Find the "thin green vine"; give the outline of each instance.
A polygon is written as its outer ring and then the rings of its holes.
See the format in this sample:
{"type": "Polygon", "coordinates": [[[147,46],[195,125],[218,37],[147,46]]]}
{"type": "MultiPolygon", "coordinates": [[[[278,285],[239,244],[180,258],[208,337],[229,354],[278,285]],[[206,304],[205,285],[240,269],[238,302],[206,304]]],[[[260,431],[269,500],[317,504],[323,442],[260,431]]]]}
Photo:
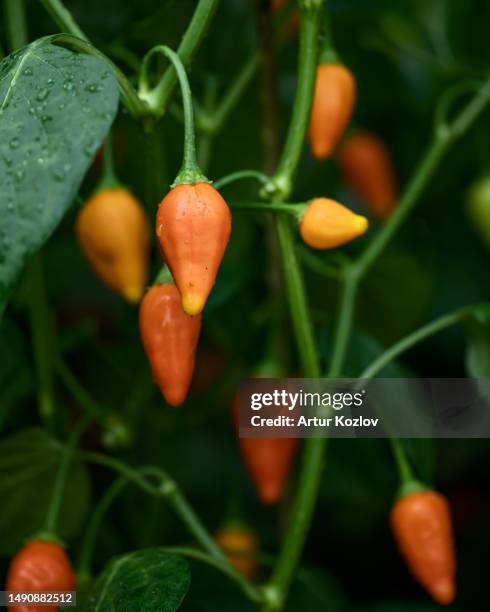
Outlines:
{"type": "Polygon", "coordinates": [[[159,45],[151,49],[144,57],[141,68],[139,84],[139,95],[155,113],[162,107],[162,79],[156,87],[151,89],[149,69],[152,58],[158,54],[163,54],[171,62],[179,80],[182,96],[185,129],[184,140],[184,149],[182,165],[172,186],[183,184],[202,182],[209,182],[200,169],[197,161],[195,137],[194,115],[192,101],[192,94],[185,69],[177,53],[165,45],[159,45]]]}

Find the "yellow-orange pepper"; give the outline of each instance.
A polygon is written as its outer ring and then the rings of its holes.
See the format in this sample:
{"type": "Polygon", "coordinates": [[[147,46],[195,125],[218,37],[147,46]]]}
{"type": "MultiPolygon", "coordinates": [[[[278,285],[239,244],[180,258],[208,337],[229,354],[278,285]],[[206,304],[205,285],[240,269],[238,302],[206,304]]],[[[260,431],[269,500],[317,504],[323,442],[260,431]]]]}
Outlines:
{"type": "Polygon", "coordinates": [[[304,242],[311,247],[317,249],[329,249],[337,247],[350,241],[363,234],[368,229],[368,222],[366,218],[356,214],[334,200],[326,198],[316,198],[310,202],[304,211],[300,221],[300,234],[304,242]]]}
{"type": "Polygon", "coordinates": [[[222,528],[215,533],[214,538],[216,542],[225,552],[230,563],[238,571],[249,578],[255,577],[257,570],[257,562],[253,557],[259,549],[259,541],[255,533],[248,527],[239,525],[235,526],[230,525],[222,528]]]}
{"type": "Polygon", "coordinates": [[[128,301],[136,303],[140,300],[147,282],[149,261],[150,233],[148,221],[142,205],[129,191],[123,188],[105,188],[96,192],[84,205],[78,214],[75,227],[78,240],[85,258],[102,281],[128,301]]]}

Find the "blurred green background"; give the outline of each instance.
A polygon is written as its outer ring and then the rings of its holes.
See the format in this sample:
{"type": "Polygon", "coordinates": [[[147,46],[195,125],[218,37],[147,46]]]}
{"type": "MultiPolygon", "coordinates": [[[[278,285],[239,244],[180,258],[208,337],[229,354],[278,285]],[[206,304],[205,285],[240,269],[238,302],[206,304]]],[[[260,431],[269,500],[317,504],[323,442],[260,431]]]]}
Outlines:
{"type": "MultiPolygon", "coordinates": [[[[68,364],[108,415],[105,423],[86,434],[84,446],[112,452],[133,463],[160,463],[174,476],[211,529],[217,528],[233,502],[238,504],[260,535],[265,552],[277,551],[289,510],[289,494],[277,511],[261,508],[240,459],[230,414],[231,399],[241,378],[248,376],[262,356],[267,332],[276,325],[288,326],[286,302],[274,306],[268,298],[267,225],[255,215],[235,213],[232,239],[205,314],[193,390],[183,409],[169,410],[152,383],[138,335],[137,310],[123,303],[100,283],[81,257],[73,232],[76,204],[44,249],[49,298],[56,320],[59,341],[68,364]]],[[[490,71],[490,2],[484,0],[329,0],[334,40],[343,59],[357,76],[358,100],[352,125],[377,132],[391,149],[401,189],[411,175],[430,139],[434,106],[443,90],[456,82],[480,78],[490,71]]],[[[439,314],[490,298],[489,251],[471,224],[465,210],[465,195],[471,183],[490,170],[490,115],[488,111],[446,157],[412,217],[364,282],[345,374],[355,376],[387,345],[439,314]]],[[[397,473],[385,441],[332,441],[313,527],[287,610],[374,612],[428,612],[436,609],[408,574],[389,534],[387,516],[397,485],[397,473]]],[[[30,341],[21,282],[0,329],[0,527],[2,564],[41,523],[56,463],[56,454],[41,434],[23,431],[39,425],[30,341]]],[[[450,610],[485,610],[490,533],[489,512],[490,446],[486,440],[407,442],[420,475],[436,485],[452,502],[459,562],[457,603],[450,610]]],[[[160,43],[176,47],[196,4],[190,0],[69,0],[65,2],[92,40],[131,75],[148,47],[160,43]]],[[[232,77],[256,48],[256,8],[251,0],[224,0],[189,73],[194,94],[201,101],[215,87],[218,100],[232,77]]],[[[169,508],[128,488],[115,503],[96,547],[99,568],[113,555],[144,546],[181,543],[189,538],[169,508]]],[[[149,176],[144,153],[151,145],[130,118],[121,112],[114,127],[117,169],[122,181],[144,201],[151,216],[180,165],[183,126],[170,112],[158,129],[167,161],[160,177],[149,176]]],[[[207,174],[213,179],[242,168],[262,167],[260,85],[257,77],[212,145],[207,174]]],[[[386,375],[465,376],[466,339],[462,328],[442,333],[406,355],[386,375]]],[[[318,164],[305,149],[293,196],[299,201],[327,195],[361,211],[361,204],[342,183],[336,159],[318,164]]],[[[76,469],[70,481],[63,516],[64,530],[77,545],[91,505],[110,483],[108,471],[76,469]]],[[[193,565],[191,588],[182,610],[237,611],[252,609],[218,573],[193,565]]],[[[337,284],[306,268],[308,288],[322,355],[327,358],[336,312],[337,284]]],[[[281,132],[286,129],[295,88],[297,48],[295,35],[276,54],[281,132]]],[[[36,1],[30,0],[28,10],[30,40],[58,30],[36,1]]],[[[77,407],[60,385],[56,392],[61,414],[59,430],[77,416],[77,407]]],[[[256,199],[255,185],[240,183],[223,192],[228,199],[256,199]]],[[[284,350],[289,373],[299,373],[293,337],[285,333],[284,350]]],[[[90,194],[99,174],[93,167],[82,188],[82,200],[90,194]]],[[[373,220],[369,233],[347,248],[356,252],[378,229],[373,220]]],[[[152,271],[156,272],[159,260],[155,251],[152,271]]]]}

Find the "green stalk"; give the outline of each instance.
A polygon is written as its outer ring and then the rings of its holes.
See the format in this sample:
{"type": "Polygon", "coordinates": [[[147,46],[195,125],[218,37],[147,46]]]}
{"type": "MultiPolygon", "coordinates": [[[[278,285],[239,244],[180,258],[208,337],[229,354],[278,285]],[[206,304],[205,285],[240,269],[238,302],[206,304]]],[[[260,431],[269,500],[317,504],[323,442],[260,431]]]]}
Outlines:
{"type": "Polygon", "coordinates": [[[380,371],[401,354],[427,338],[459,322],[467,316],[466,310],[459,310],[449,313],[427,324],[395,343],[394,345],[384,352],[375,360],[360,374],[359,379],[366,380],[372,379],[380,371]]]}
{"type": "Polygon", "coordinates": [[[450,140],[446,135],[437,137],[433,140],[422,159],[398,204],[389,218],[375,237],[366,248],[357,261],[356,266],[359,277],[363,276],[385,248],[413,209],[449,146],[450,140]]]}
{"type": "Polygon", "coordinates": [[[7,44],[11,51],[24,47],[28,42],[28,37],[25,13],[25,5],[24,0],[4,0],[4,9],[6,28],[7,44]]]}
{"type": "Polygon", "coordinates": [[[357,261],[356,267],[360,277],[364,275],[394,236],[406,218],[413,209],[434,173],[443,157],[458,138],[463,136],[488,103],[490,92],[490,79],[488,79],[452,123],[446,124],[440,120],[436,125],[435,134],[431,144],[423,157],[392,215],[373,240],[366,248],[357,261]]]}
{"type": "MultiPolygon", "coordinates": [[[[59,26],[61,30],[82,39],[89,40],[85,34],[77,24],[69,10],[66,8],[61,0],[39,0],[55,23],[59,26]]],[[[15,3],[18,0],[14,0],[15,3]]]]}
{"type": "Polygon", "coordinates": [[[212,115],[207,112],[198,115],[197,119],[198,127],[204,132],[213,134],[219,132],[222,128],[233,110],[240,100],[256,74],[259,64],[259,53],[254,53],[244,64],[231,83],[228,89],[222,97],[218,106],[213,110],[212,115]]]}
{"type": "Polygon", "coordinates": [[[113,147],[113,139],[111,131],[108,135],[104,144],[103,153],[103,167],[102,176],[97,186],[97,190],[108,189],[114,189],[122,187],[121,183],[118,178],[115,169],[113,147]]]}
{"type": "Polygon", "coordinates": [[[172,186],[201,182],[209,182],[200,169],[197,162],[195,139],[194,115],[192,101],[192,95],[188,79],[182,62],[177,54],[167,46],[159,45],[151,49],[143,59],[140,81],[140,97],[145,100],[152,109],[161,108],[161,94],[160,89],[163,78],[153,90],[149,86],[149,64],[155,54],[163,54],[172,64],[179,80],[182,96],[185,129],[184,138],[184,148],[182,165],[172,186]]]}
{"type": "Polygon", "coordinates": [[[319,14],[323,1],[309,3],[305,1],[301,5],[301,16],[299,58],[299,75],[294,104],[287,137],[276,174],[271,178],[270,184],[265,190],[266,194],[276,199],[286,200],[290,195],[292,188],[292,183],[300,160],[308,124],[314,88],[318,53],[319,14]],[[312,8],[306,8],[311,4],[312,8]]]}
{"type": "Polygon", "coordinates": [[[151,495],[167,499],[189,531],[206,551],[213,557],[222,561],[227,559],[201,522],[199,518],[179,489],[176,483],[161,469],[157,467],[147,467],[137,470],[123,462],[113,457],[99,453],[91,452],[85,452],[81,454],[85,460],[105,466],[121,474],[151,495]],[[156,484],[148,480],[148,475],[153,475],[156,480],[156,484]]]}
{"type": "Polygon", "coordinates": [[[228,563],[223,563],[196,548],[180,547],[164,547],[164,550],[171,554],[182,556],[204,563],[219,570],[236,583],[247,597],[251,601],[258,603],[263,600],[262,595],[258,589],[245,577],[237,571],[228,563]]]}
{"type": "Polygon", "coordinates": [[[61,359],[59,359],[56,365],[57,372],[62,382],[80,407],[87,416],[93,418],[98,416],[101,412],[100,408],[94,400],[89,395],[78,381],[71,371],[61,359]]]}
{"type": "Polygon", "coordinates": [[[242,202],[232,201],[228,203],[232,209],[265,213],[276,212],[284,213],[297,219],[300,217],[304,209],[307,205],[299,203],[274,202],[270,203],[258,202],[242,202]]]}
{"type": "Polygon", "coordinates": [[[71,433],[65,448],[54,484],[53,491],[45,522],[44,528],[41,537],[49,538],[56,537],[59,516],[62,504],[65,487],[69,468],[78,442],[81,435],[89,423],[90,417],[86,416],[75,426],[71,433]]]}
{"type": "MultiPolygon", "coordinates": [[[[318,493],[326,448],[326,438],[311,438],[306,441],[297,494],[294,501],[286,536],[270,580],[264,588],[264,596],[267,602],[264,608],[266,612],[282,609],[296,567],[301,555],[310,525],[318,493]]],[[[295,101],[286,142],[276,174],[264,192],[276,203],[286,200],[291,191],[292,182],[302,151],[312,100],[316,68],[317,48],[321,3],[303,1],[301,5],[300,47],[298,64],[299,79],[295,101]]],[[[276,223],[285,279],[297,343],[305,376],[317,378],[320,374],[319,358],[317,352],[301,267],[298,260],[290,220],[283,215],[276,215],[276,223]]]]}
{"type": "MultiPolygon", "coordinates": [[[[219,0],[199,0],[197,7],[187,29],[177,50],[178,57],[184,65],[188,65],[202,41],[217,8],[219,0]]],[[[173,69],[166,71],[158,86],[157,101],[155,105],[154,110],[156,116],[162,116],[166,110],[175,86],[177,83],[177,75],[173,69]]]]}
{"type": "Polygon", "coordinates": [[[408,485],[409,483],[414,481],[414,476],[408,460],[406,456],[405,452],[399,439],[395,438],[390,438],[389,440],[393,455],[399,471],[399,475],[401,486],[408,485]]]}
{"type": "MultiPolygon", "coordinates": [[[[52,422],[55,410],[54,392],[53,357],[53,346],[54,326],[47,300],[42,255],[39,250],[33,256],[28,266],[27,275],[27,282],[29,290],[28,303],[28,309],[32,340],[37,382],[37,391],[39,411],[42,418],[45,422],[52,422]]],[[[28,41],[24,0],[5,0],[5,17],[7,34],[11,51],[26,45],[28,41]]]]}
{"type": "Polygon", "coordinates": [[[304,376],[314,378],[320,376],[319,358],[316,346],[311,317],[302,270],[295,247],[295,241],[290,220],[286,215],[276,215],[276,222],[287,293],[291,311],[291,315],[304,376]]]}
{"type": "Polygon", "coordinates": [[[328,375],[331,379],[340,376],[343,364],[347,351],[354,311],[358,287],[358,282],[356,277],[352,272],[352,268],[348,266],[344,269],[342,295],[339,308],[339,315],[328,375]]]}
{"type": "Polygon", "coordinates": [[[127,479],[121,476],[114,481],[106,490],[104,494],[99,501],[92,514],[84,535],[82,542],[78,561],[77,582],[79,585],[88,582],[91,576],[92,559],[97,537],[103,518],[116,497],[128,483],[127,479]]]}
{"type": "Polygon", "coordinates": [[[39,250],[31,259],[28,266],[27,281],[29,290],[28,309],[37,381],[37,391],[39,411],[42,418],[45,422],[52,422],[55,412],[54,385],[54,349],[53,344],[54,326],[47,299],[42,254],[39,250]]]}
{"type": "MultiPolygon", "coordinates": [[[[256,180],[263,184],[267,182],[268,178],[265,174],[259,171],[255,170],[243,170],[231,173],[213,182],[216,189],[220,189],[223,187],[239,180],[251,178],[256,180]]],[[[263,204],[263,208],[266,209],[267,205],[263,204]]]]}

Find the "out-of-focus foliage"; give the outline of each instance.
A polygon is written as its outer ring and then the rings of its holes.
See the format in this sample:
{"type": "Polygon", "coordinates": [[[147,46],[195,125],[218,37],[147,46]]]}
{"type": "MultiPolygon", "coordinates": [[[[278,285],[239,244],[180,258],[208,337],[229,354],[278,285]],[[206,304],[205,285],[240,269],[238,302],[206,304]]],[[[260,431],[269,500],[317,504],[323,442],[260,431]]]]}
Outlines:
{"type": "MultiPolygon", "coordinates": [[[[269,300],[269,279],[278,272],[267,259],[271,226],[259,216],[234,213],[232,238],[204,316],[195,385],[183,409],[170,411],[153,385],[138,335],[137,312],[104,288],[84,262],[74,239],[72,208],[44,249],[48,293],[64,358],[103,409],[118,416],[131,433],[122,448],[110,451],[129,462],[161,464],[178,482],[211,530],[218,527],[232,500],[239,501],[258,532],[265,552],[275,552],[284,534],[290,498],[275,512],[260,506],[240,460],[232,426],[231,399],[240,380],[252,370],[263,353],[266,333],[274,320],[280,324],[287,371],[298,374],[299,365],[289,329],[287,303],[269,300]]],[[[478,78],[490,72],[487,24],[490,8],[485,0],[329,0],[333,36],[343,59],[356,75],[359,91],[353,125],[371,130],[383,137],[393,154],[401,188],[406,184],[428,143],[436,99],[445,88],[459,80],[478,78]]],[[[490,291],[490,253],[468,222],[463,205],[468,184],[490,169],[490,115],[487,111],[443,162],[411,218],[364,282],[345,374],[356,375],[386,346],[431,318],[466,304],[489,300],[490,291]]],[[[287,611],[428,612],[435,610],[407,573],[396,552],[386,520],[397,485],[397,473],[385,440],[336,440],[331,443],[311,535],[305,553],[305,569],[299,570],[287,611]]],[[[30,427],[39,424],[30,354],[30,338],[20,283],[0,330],[0,423],[2,430],[0,461],[0,522],[5,556],[40,525],[59,450],[30,427]]],[[[418,474],[448,495],[453,506],[459,561],[459,602],[450,610],[480,611],[488,592],[480,570],[489,548],[489,448],[486,440],[405,442],[418,474]]],[[[100,0],[67,0],[67,4],[91,38],[133,77],[143,52],[156,42],[176,46],[196,3],[187,0],[107,0],[102,11],[100,0]]],[[[168,506],[128,487],[115,501],[96,542],[95,571],[101,572],[112,557],[139,548],[181,544],[190,538],[168,506]]],[[[223,1],[190,71],[191,86],[199,102],[216,87],[218,101],[230,80],[256,46],[254,3],[250,0],[223,1]]],[[[158,128],[166,162],[158,178],[148,169],[153,145],[126,114],[120,112],[114,127],[117,171],[122,179],[145,204],[151,220],[181,162],[182,125],[170,112],[158,128]]],[[[212,145],[207,174],[212,178],[261,164],[259,81],[257,77],[212,145]]],[[[457,327],[432,338],[386,370],[386,375],[465,376],[466,333],[457,327]]],[[[192,561],[190,586],[182,611],[247,611],[253,608],[221,574],[192,561]]],[[[293,196],[300,202],[315,196],[333,197],[360,211],[361,205],[343,184],[336,162],[316,163],[305,149],[293,196]]],[[[328,357],[336,313],[337,283],[306,268],[306,280],[324,363],[328,357]]],[[[69,481],[64,515],[73,557],[79,551],[79,532],[89,495],[86,473],[78,467],[69,481]]],[[[279,118],[283,137],[295,92],[297,49],[295,36],[278,51],[279,118]]],[[[488,371],[488,325],[481,325],[466,354],[469,375],[488,371]]],[[[32,39],[57,31],[38,3],[29,3],[29,31],[32,39]]],[[[63,415],[54,426],[58,435],[77,414],[77,407],[62,385],[56,385],[57,403],[63,415]]],[[[255,198],[255,185],[245,182],[223,189],[226,198],[244,200],[255,198]]],[[[92,468],[91,477],[96,500],[106,489],[110,478],[104,468],[92,468]]],[[[84,439],[85,448],[101,450],[104,432],[95,426],[84,439]]],[[[346,249],[356,253],[380,228],[373,219],[369,233],[346,249]]],[[[92,168],[81,188],[82,200],[90,194],[99,172],[92,168]]],[[[153,273],[161,261],[154,251],[153,273]]]]}

